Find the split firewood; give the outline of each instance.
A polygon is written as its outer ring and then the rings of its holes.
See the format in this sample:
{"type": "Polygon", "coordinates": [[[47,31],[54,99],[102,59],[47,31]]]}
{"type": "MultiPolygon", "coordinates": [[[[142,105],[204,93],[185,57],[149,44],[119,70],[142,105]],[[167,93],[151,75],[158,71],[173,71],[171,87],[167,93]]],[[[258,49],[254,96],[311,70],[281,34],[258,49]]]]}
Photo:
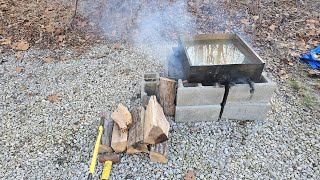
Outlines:
{"type": "Polygon", "coordinates": [[[101,143],[99,147],[99,153],[109,153],[113,152],[113,148],[112,150],[111,145],[112,135],[113,131],[114,121],[109,118],[110,117],[110,113],[107,113],[106,115],[106,119],[104,125],[104,131],[101,139],[101,143]]]}
{"type": "Polygon", "coordinates": [[[150,151],[149,155],[152,162],[165,163],[169,162],[168,161],[168,141],[166,141],[159,144],[154,144],[150,145],[150,151]]]}
{"type": "Polygon", "coordinates": [[[116,123],[115,122],[113,128],[112,137],[111,146],[113,150],[117,153],[119,153],[125,151],[127,146],[127,142],[128,132],[126,131],[122,132],[118,124],[116,123]]]}
{"type": "Polygon", "coordinates": [[[143,107],[137,107],[139,108],[135,108],[131,111],[132,117],[132,124],[129,130],[128,135],[128,142],[127,153],[129,154],[147,151],[147,144],[145,144],[143,140],[144,135],[143,133],[144,127],[143,129],[144,124],[145,110],[143,107]]]}
{"type": "Polygon", "coordinates": [[[149,152],[148,147],[148,145],[144,143],[140,143],[142,144],[138,144],[134,146],[131,146],[127,148],[127,154],[131,154],[145,152],[149,152]]]}
{"type": "Polygon", "coordinates": [[[175,113],[175,106],[176,88],[176,81],[168,78],[162,77],[160,77],[160,83],[159,87],[160,95],[160,103],[163,108],[165,116],[166,115],[173,116],[175,113]]]}
{"type": "Polygon", "coordinates": [[[145,114],[144,131],[144,143],[151,144],[155,144],[163,142],[167,140],[168,140],[168,136],[170,125],[165,116],[163,112],[163,110],[159,103],[157,101],[156,96],[151,96],[149,100],[145,114]]]}
{"type": "Polygon", "coordinates": [[[127,131],[130,126],[132,122],[132,118],[130,113],[128,109],[120,103],[119,102],[117,109],[112,113],[111,118],[118,124],[121,129],[122,133],[123,132],[127,131]]]}

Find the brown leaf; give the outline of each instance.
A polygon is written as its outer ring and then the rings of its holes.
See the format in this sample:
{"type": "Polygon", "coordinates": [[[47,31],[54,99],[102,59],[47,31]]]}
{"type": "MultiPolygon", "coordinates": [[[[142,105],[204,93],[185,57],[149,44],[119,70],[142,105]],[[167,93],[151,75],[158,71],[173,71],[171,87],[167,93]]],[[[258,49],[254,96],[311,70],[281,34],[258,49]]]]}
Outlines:
{"type": "Polygon", "coordinates": [[[249,20],[247,19],[242,19],[240,22],[243,24],[247,26],[248,24],[249,26],[249,20]]]}
{"type": "Polygon", "coordinates": [[[121,49],[121,44],[120,43],[116,43],[114,46],[114,49],[118,50],[121,49]]]}
{"type": "Polygon", "coordinates": [[[317,35],[316,34],[315,30],[310,30],[308,34],[308,35],[313,36],[317,35]]]}
{"type": "Polygon", "coordinates": [[[269,28],[270,30],[275,31],[275,29],[278,27],[276,25],[272,24],[269,28]]]}
{"type": "Polygon", "coordinates": [[[253,20],[256,21],[259,19],[259,16],[252,16],[253,20]]]}
{"type": "Polygon", "coordinates": [[[60,56],[60,60],[64,61],[68,59],[67,58],[66,56],[60,56]]]}
{"type": "Polygon", "coordinates": [[[52,103],[59,101],[60,101],[60,96],[56,95],[51,95],[47,97],[47,100],[51,102],[52,103]]]}
{"type": "Polygon", "coordinates": [[[309,19],[311,20],[306,20],[307,23],[312,24],[318,24],[320,22],[317,20],[309,19]]]}
{"type": "Polygon", "coordinates": [[[21,50],[23,51],[29,49],[29,43],[28,42],[24,40],[20,40],[19,42],[14,44],[12,47],[12,49],[21,50]]]}
{"type": "Polygon", "coordinates": [[[15,54],[15,57],[19,59],[23,57],[23,55],[19,54],[15,54]]]}
{"type": "Polygon", "coordinates": [[[320,71],[315,69],[310,70],[308,72],[308,76],[311,77],[320,77],[320,71]]]}
{"type": "Polygon", "coordinates": [[[196,178],[196,174],[194,170],[188,170],[184,177],[184,180],[195,180],[196,178]]]}
{"type": "Polygon", "coordinates": [[[23,71],[25,70],[24,67],[18,66],[16,68],[16,72],[19,73],[25,72],[23,71]]]}
{"type": "Polygon", "coordinates": [[[3,38],[5,39],[0,39],[0,44],[3,45],[10,45],[12,41],[11,42],[11,38],[3,38]]]}
{"type": "Polygon", "coordinates": [[[48,57],[43,58],[43,60],[45,63],[49,63],[53,62],[54,58],[48,56],[48,57]]]}
{"type": "Polygon", "coordinates": [[[77,25],[81,27],[85,27],[87,24],[87,22],[85,21],[79,21],[78,20],[77,25]]]}
{"type": "Polygon", "coordinates": [[[58,38],[59,43],[60,42],[64,41],[65,37],[65,35],[59,35],[58,38]]]}
{"type": "Polygon", "coordinates": [[[291,56],[296,57],[300,57],[300,54],[296,52],[295,53],[294,51],[290,53],[291,56]]]}
{"type": "Polygon", "coordinates": [[[51,25],[53,24],[47,24],[49,25],[45,26],[45,32],[51,33],[55,32],[55,30],[54,26],[51,25]]]}
{"type": "Polygon", "coordinates": [[[190,130],[190,132],[194,133],[200,131],[200,128],[196,127],[191,127],[190,130]]]}

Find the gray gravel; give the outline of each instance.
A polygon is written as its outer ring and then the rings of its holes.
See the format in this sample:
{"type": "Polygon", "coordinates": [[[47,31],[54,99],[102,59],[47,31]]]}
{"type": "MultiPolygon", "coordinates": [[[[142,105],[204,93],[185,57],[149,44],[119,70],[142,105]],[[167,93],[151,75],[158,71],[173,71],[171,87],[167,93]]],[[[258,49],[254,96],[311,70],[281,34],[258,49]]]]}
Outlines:
{"type": "MultiPolygon", "coordinates": [[[[0,65],[0,152],[0,179],[86,179],[99,121],[99,113],[103,110],[113,110],[120,101],[130,108],[140,104],[140,80],[143,73],[154,71],[163,72],[161,60],[157,60],[127,46],[121,51],[115,52],[110,45],[98,45],[78,57],[73,57],[74,52],[70,50],[60,50],[54,53],[69,57],[68,61],[58,61],[50,63],[43,63],[41,59],[52,52],[33,50],[21,53],[25,57],[21,60],[17,60],[13,54],[5,54],[1,58],[8,61],[0,65]],[[61,95],[61,101],[52,103],[47,100],[48,95],[61,95]],[[25,66],[25,72],[19,74],[15,70],[16,66],[25,66]]],[[[177,124],[170,117],[171,131],[169,161],[167,165],[152,163],[146,154],[122,155],[122,163],[114,165],[111,174],[111,179],[179,179],[183,178],[188,169],[194,169],[199,179],[316,179],[320,177],[319,165],[320,167],[319,114],[311,114],[305,109],[300,109],[301,105],[295,101],[294,97],[285,94],[287,90],[279,87],[272,101],[272,109],[266,121],[260,122],[244,122],[228,120],[223,120],[212,122],[177,124]]],[[[97,180],[101,173],[102,165],[98,164],[95,176],[97,180]]]]}

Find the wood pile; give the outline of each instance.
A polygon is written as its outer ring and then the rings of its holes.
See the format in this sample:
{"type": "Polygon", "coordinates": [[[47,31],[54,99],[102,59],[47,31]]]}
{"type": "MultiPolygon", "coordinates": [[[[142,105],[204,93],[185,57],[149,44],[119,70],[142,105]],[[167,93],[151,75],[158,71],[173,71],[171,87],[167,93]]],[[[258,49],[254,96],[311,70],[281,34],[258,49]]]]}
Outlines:
{"type": "Polygon", "coordinates": [[[104,128],[104,132],[99,150],[100,155],[102,160],[105,154],[127,152],[128,154],[141,153],[147,153],[149,156],[151,161],[161,163],[168,163],[168,150],[169,144],[168,142],[170,125],[165,115],[174,115],[175,103],[174,105],[176,90],[176,81],[166,78],[160,78],[160,100],[161,106],[158,102],[156,96],[151,96],[145,110],[145,107],[136,107],[129,111],[128,108],[120,103],[115,111],[111,114],[111,118],[107,117],[104,128]]]}

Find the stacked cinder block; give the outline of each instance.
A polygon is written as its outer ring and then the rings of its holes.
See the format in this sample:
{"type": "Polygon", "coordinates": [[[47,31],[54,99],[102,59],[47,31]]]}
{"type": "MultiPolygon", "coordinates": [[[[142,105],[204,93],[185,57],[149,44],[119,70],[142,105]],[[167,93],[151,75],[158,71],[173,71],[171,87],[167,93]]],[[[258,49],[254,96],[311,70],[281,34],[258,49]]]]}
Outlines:
{"type": "Polygon", "coordinates": [[[254,84],[255,89],[253,93],[250,93],[250,88],[248,84],[238,84],[230,88],[226,104],[223,111],[222,118],[234,119],[241,120],[264,120],[267,116],[267,114],[271,107],[270,101],[274,92],[276,88],[276,83],[267,78],[266,74],[262,74],[261,82],[254,84]]]}
{"type": "Polygon", "coordinates": [[[194,84],[183,84],[181,80],[178,80],[178,84],[176,104],[175,122],[190,122],[207,121],[211,121],[218,120],[221,107],[220,103],[222,102],[223,96],[225,91],[224,87],[218,85],[212,86],[204,86],[200,83],[194,84]]]}
{"type": "Polygon", "coordinates": [[[143,76],[143,78],[141,84],[141,97],[143,106],[147,105],[149,100],[150,96],[155,95],[159,102],[159,89],[158,91],[159,85],[159,73],[145,73],[143,76]]]}
{"type": "MultiPolygon", "coordinates": [[[[200,84],[183,84],[180,79],[178,83],[176,107],[176,113],[175,118],[176,122],[186,122],[209,121],[218,120],[221,109],[221,104],[225,91],[224,86],[203,86],[200,84]]],[[[271,106],[270,101],[277,84],[271,81],[263,74],[260,82],[254,85],[255,89],[253,93],[250,93],[250,86],[247,84],[237,84],[230,88],[226,103],[222,114],[222,118],[241,120],[262,120],[266,118],[267,114],[271,106]]]]}

